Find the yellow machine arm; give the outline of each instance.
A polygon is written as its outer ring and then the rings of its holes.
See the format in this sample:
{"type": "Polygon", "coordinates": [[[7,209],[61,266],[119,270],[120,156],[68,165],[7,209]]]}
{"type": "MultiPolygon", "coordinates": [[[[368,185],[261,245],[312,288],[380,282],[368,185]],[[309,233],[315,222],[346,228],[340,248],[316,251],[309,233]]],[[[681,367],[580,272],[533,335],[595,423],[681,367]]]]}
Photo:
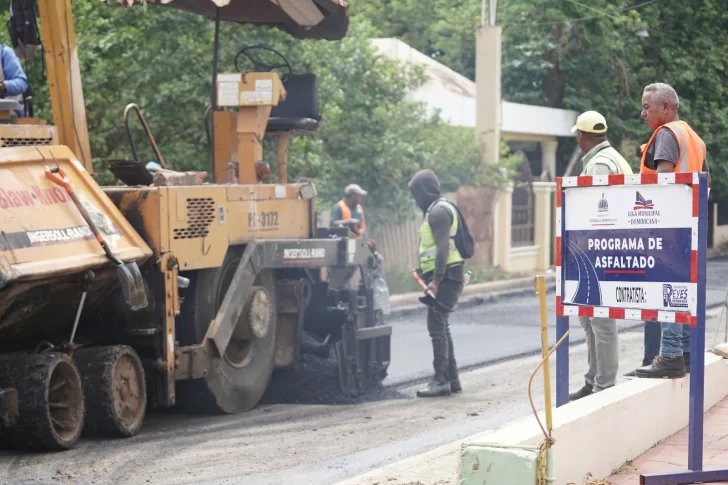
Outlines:
{"type": "Polygon", "coordinates": [[[38,0],[41,30],[48,75],[48,84],[54,124],[58,131],[58,140],[60,144],[68,146],[84,165],[88,173],[93,173],[93,169],[78,54],[70,0],[38,0]]]}
{"type": "MultiPolygon", "coordinates": [[[[54,124],[58,131],[58,142],[69,147],[84,165],[88,173],[93,173],[92,161],[77,47],[71,4],[71,0],[38,0],[41,31],[48,74],[48,84],[54,124]]],[[[218,20],[276,26],[299,38],[311,38],[337,40],[345,36],[349,24],[348,5],[342,0],[164,0],[160,1],[150,0],[150,4],[188,11],[210,17],[216,16],[218,20]]],[[[120,4],[129,6],[134,4],[136,0],[115,0],[120,4]]]]}

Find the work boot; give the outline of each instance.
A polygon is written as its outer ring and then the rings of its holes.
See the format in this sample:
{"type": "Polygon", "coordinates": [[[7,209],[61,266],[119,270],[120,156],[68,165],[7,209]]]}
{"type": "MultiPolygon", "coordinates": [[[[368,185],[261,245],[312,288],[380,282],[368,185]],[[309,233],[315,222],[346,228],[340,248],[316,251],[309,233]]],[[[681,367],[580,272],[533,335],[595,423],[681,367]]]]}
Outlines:
{"type": "Polygon", "coordinates": [[[462,392],[462,387],[460,382],[457,378],[455,379],[450,381],[450,386],[452,394],[453,393],[458,393],[462,392]]]}
{"type": "Polygon", "coordinates": [[[690,372],[690,353],[683,353],[683,358],[686,371],[687,374],[691,373],[690,372]]]}
{"type": "Polygon", "coordinates": [[[685,377],[686,373],[685,364],[683,357],[670,358],[661,356],[658,355],[651,365],[639,368],[636,371],[637,377],[644,378],[666,378],[673,379],[685,377]]]}
{"type": "Polygon", "coordinates": [[[575,392],[569,394],[569,402],[575,401],[583,398],[592,394],[593,392],[593,388],[590,384],[585,384],[582,388],[575,392]]]}
{"type": "Polygon", "coordinates": [[[417,397],[425,397],[423,398],[432,397],[448,396],[452,394],[450,382],[445,381],[444,383],[436,380],[434,380],[429,383],[427,387],[423,389],[417,391],[417,397]]]}

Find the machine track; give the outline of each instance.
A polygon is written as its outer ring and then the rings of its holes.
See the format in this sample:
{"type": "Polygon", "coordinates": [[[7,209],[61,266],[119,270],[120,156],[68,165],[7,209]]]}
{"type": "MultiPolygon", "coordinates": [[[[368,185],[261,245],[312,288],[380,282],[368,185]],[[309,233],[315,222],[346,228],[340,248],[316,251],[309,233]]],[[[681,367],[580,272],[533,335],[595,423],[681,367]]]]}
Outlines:
{"type": "Polygon", "coordinates": [[[5,445],[40,450],[63,450],[71,448],[75,445],[81,434],[84,422],[84,398],[80,375],[74,361],[64,354],[53,352],[36,354],[11,354],[5,359],[0,361],[0,377],[3,387],[14,387],[18,390],[19,416],[16,425],[4,431],[0,438],[5,445]]]}
{"type": "Polygon", "coordinates": [[[86,400],[86,423],[83,435],[113,437],[127,437],[135,435],[140,429],[145,417],[147,400],[145,377],[142,364],[137,354],[131,347],[120,345],[82,349],[77,352],[76,359],[83,381],[83,387],[86,400]]]}

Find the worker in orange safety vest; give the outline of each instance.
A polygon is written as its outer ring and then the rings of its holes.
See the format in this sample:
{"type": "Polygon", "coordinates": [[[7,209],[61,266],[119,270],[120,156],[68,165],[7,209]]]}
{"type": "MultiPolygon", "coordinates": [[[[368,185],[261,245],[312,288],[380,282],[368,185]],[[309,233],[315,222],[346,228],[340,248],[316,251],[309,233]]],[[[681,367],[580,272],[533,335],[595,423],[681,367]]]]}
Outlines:
{"type": "MultiPolygon", "coordinates": [[[[366,221],[363,209],[361,203],[361,198],[368,193],[356,184],[349,184],[344,191],[345,198],[341,200],[332,208],[330,218],[330,227],[343,226],[348,227],[350,237],[364,238],[366,229],[366,221]]],[[[351,280],[357,271],[357,267],[352,266],[348,267],[334,267],[330,268],[329,284],[331,288],[338,289],[349,289],[351,280]]]]}
{"type": "Polygon", "coordinates": [[[340,200],[334,207],[331,212],[331,226],[347,226],[353,234],[360,238],[364,237],[366,229],[366,221],[363,209],[361,205],[361,197],[368,193],[356,184],[350,184],[344,189],[345,199],[340,200]]]}
{"type": "MultiPolygon", "coordinates": [[[[706,158],[706,147],[704,142],[686,122],[679,119],[679,99],[677,93],[670,85],[663,83],[655,83],[645,87],[642,99],[642,118],[653,133],[648,142],[641,147],[642,153],[640,172],[644,174],[679,172],[708,172],[708,184],[710,185],[709,169],[706,158]]],[[[690,351],[690,326],[673,323],[645,322],[645,354],[642,366],[624,377],[661,378],[680,378],[689,373],[690,351]]]]}

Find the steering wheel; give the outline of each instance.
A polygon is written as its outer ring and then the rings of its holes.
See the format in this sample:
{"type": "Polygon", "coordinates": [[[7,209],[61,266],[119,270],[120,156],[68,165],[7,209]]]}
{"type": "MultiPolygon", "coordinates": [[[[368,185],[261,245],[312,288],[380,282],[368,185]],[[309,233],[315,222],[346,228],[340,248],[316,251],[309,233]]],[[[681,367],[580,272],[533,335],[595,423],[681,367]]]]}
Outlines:
{"type": "Polygon", "coordinates": [[[287,58],[277,51],[272,48],[262,45],[256,45],[243,48],[237,54],[234,61],[237,72],[272,72],[276,69],[283,69],[283,74],[277,73],[284,83],[292,73],[292,68],[290,63],[287,58]],[[278,58],[278,62],[274,62],[271,64],[261,61],[260,54],[252,54],[258,51],[266,51],[272,53],[274,58],[278,58]],[[239,64],[241,56],[250,61],[253,65],[253,70],[242,70],[239,64]]]}

